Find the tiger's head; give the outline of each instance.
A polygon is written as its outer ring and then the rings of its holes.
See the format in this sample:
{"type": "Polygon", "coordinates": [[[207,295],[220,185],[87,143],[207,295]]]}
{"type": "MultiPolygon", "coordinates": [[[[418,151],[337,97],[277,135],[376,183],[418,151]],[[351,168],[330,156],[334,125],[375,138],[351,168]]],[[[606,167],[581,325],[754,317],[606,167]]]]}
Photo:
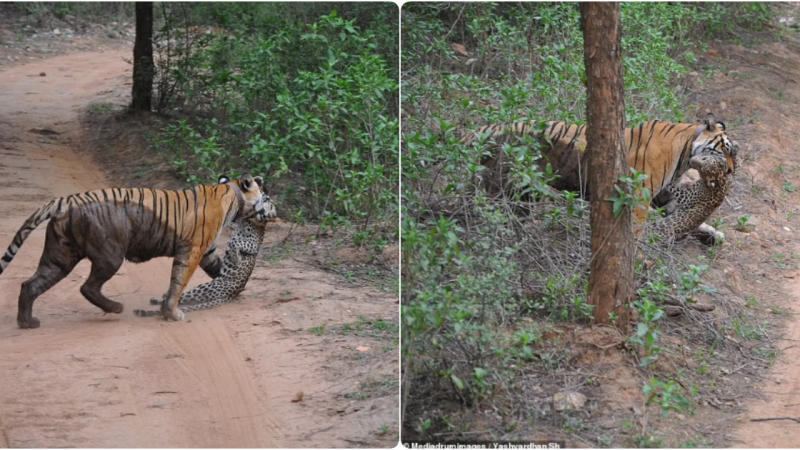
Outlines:
{"type": "Polygon", "coordinates": [[[691,156],[708,155],[723,157],[726,159],[727,170],[729,174],[734,172],[736,168],[736,157],[739,146],[737,142],[729,140],[724,123],[716,120],[715,116],[709,112],[704,122],[696,131],[692,148],[691,156]]]}
{"type": "Polygon", "coordinates": [[[243,205],[237,215],[238,218],[255,218],[262,221],[268,221],[277,217],[275,205],[264,191],[263,184],[263,178],[259,176],[253,177],[249,174],[245,174],[241,178],[233,180],[224,175],[219,178],[219,184],[227,184],[235,186],[241,193],[243,205]]]}

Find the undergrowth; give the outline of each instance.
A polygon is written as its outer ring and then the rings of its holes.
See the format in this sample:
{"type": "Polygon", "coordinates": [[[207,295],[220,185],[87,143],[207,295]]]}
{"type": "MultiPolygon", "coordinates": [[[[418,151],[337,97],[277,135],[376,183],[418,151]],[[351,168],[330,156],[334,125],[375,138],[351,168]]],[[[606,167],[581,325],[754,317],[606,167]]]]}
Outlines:
{"type": "Polygon", "coordinates": [[[397,7],[390,3],[364,5],[318,4],[308,7],[285,4],[258,4],[216,3],[214,7],[197,4],[159,4],[156,8],[161,22],[155,39],[157,71],[155,101],[157,111],[169,117],[169,124],[152,138],[152,143],[190,183],[207,182],[222,173],[247,171],[266,175],[270,192],[279,203],[279,215],[292,221],[320,223],[319,232],[343,228],[352,234],[355,245],[382,245],[397,235],[398,138],[397,7]]]}

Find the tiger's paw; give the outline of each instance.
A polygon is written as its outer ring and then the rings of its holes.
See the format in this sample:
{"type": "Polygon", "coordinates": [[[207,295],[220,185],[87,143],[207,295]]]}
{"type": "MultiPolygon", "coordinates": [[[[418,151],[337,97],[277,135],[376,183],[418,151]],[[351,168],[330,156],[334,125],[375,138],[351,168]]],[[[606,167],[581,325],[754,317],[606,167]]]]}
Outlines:
{"type": "Polygon", "coordinates": [[[181,321],[185,319],[185,313],[176,307],[176,311],[171,310],[163,311],[162,312],[164,316],[165,320],[170,321],[170,320],[175,321],[181,321]]]}
{"type": "Polygon", "coordinates": [[[40,320],[35,317],[29,316],[31,317],[23,318],[18,317],[17,321],[19,328],[24,329],[34,329],[40,327],[40,320]]]}
{"type": "Polygon", "coordinates": [[[121,314],[124,310],[124,304],[118,302],[110,301],[107,306],[106,308],[103,308],[104,312],[108,313],[117,314],[121,314]]]}

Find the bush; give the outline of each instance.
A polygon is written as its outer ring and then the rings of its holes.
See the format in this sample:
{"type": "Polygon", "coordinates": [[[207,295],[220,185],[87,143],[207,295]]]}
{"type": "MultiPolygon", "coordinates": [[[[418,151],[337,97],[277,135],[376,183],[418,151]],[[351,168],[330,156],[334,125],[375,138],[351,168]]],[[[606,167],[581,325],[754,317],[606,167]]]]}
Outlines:
{"type": "Polygon", "coordinates": [[[163,6],[164,25],[156,41],[161,44],[158,59],[158,104],[162,111],[178,118],[157,136],[153,145],[167,153],[178,170],[191,182],[209,181],[232,167],[267,175],[280,194],[281,213],[302,220],[320,221],[322,230],[342,226],[355,229],[357,242],[365,243],[397,233],[398,141],[399,121],[397,116],[398,78],[396,69],[387,60],[390,31],[380,21],[398,11],[389,3],[382,8],[372,7],[374,27],[362,31],[353,20],[343,19],[335,10],[311,23],[280,19],[281,15],[294,8],[283,4],[266,4],[252,9],[236,4],[220,4],[209,12],[199,5],[189,13],[177,5],[163,6]],[[218,30],[189,24],[205,14],[233,28],[218,30]],[[264,23],[264,29],[258,30],[257,23],[264,23]]]}
{"type": "MultiPolygon", "coordinates": [[[[547,186],[553,175],[535,164],[541,153],[532,141],[502,148],[512,166],[509,178],[518,194],[490,199],[481,185],[486,169],[479,163],[490,145],[463,146],[455,129],[521,119],[582,121],[585,115],[586,89],[578,5],[574,3],[409,3],[403,9],[403,85],[402,300],[404,379],[404,419],[408,424],[427,423],[419,432],[430,432],[431,422],[425,419],[430,404],[449,397],[468,405],[492,401],[495,392],[518,393],[538,380],[556,378],[552,372],[562,367],[565,355],[531,347],[547,328],[591,322],[591,307],[587,304],[590,239],[588,204],[571,192],[555,192],[547,186]]],[[[627,3],[622,4],[624,77],[627,119],[631,125],[652,119],[683,121],[682,75],[693,69],[708,37],[727,38],[741,26],[760,27],[769,19],[768,8],[725,4],[627,3]]],[[[636,269],[642,328],[632,331],[631,345],[640,350],[643,370],[652,370],[661,351],[658,328],[665,304],[688,304],[707,289],[699,283],[704,268],[684,264],[674,256],[639,241],[636,269]]],[[[529,400],[510,394],[496,400],[500,411],[531,411],[529,400]]],[[[653,398],[672,390],[658,388],[653,398]]]]}

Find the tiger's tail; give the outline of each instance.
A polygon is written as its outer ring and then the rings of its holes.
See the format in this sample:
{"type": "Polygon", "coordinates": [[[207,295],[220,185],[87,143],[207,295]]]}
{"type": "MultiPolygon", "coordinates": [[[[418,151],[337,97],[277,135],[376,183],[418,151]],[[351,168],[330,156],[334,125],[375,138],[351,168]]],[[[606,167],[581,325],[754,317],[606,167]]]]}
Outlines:
{"type": "Polygon", "coordinates": [[[40,208],[31,215],[17,232],[2,258],[0,258],[0,275],[11,262],[24,242],[35,229],[43,222],[49,219],[58,213],[65,212],[69,205],[69,201],[66,201],[62,198],[56,198],[40,208]]]}

